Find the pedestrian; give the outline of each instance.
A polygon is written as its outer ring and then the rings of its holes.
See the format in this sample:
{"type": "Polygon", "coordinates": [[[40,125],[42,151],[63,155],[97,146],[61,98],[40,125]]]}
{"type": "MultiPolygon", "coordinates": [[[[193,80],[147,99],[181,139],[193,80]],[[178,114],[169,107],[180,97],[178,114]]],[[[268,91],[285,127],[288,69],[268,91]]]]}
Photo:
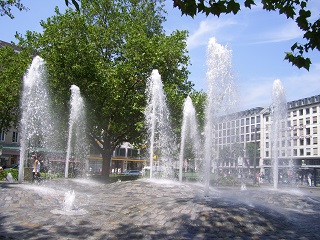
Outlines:
{"type": "Polygon", "coordinates": [[[300,173],[299,175],[300,185],[303,185],[303,174],[300,173]]]}
{"type": "Polygon", "coordinates": [[[34,182],[35,180],[39,181],[40,175],[40,162],[36,156],[33,167],[33,177],[32,181],[34,182]]]}
{"type": "Polygon", "coordinates": [[[312,186],[312,175],[310,172],[307,177],[308,177],[308,185],[311,186],[312,186]]]}

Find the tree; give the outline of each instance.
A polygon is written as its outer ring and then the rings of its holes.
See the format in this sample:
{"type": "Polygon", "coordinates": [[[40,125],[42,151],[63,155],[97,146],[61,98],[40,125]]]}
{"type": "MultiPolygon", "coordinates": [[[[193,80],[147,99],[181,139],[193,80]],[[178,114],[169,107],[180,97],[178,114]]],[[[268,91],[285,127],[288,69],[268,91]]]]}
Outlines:
{"type": "MultiPolygon", "coordinates": [[[[12,19],[14,18],[14,16],[11,12],[11,8],[14,7],[18,9],[20,11],[24,10],[28,10],[28,8],[24,6],[21,2],[21,0],[0,0],[0,16],[4,16],[6,15],[12,19]]],[[[74,1],[76,0],[72,0],[74,1]]]]}
{"type": "Polygon", "coordinates": [[[205,118],[205,110],[206,104],[207,94],[201,90],[202,91],[193,91],[190,95],[191,98],[194,106],[196,110],[198,124],[198,128],[201,132],[204,130],[205,118]]]}
{"type": "Polygon", "coordinates": [[[66,112],[69,99],[68,91],[72,84],[77,85],[86,101],[88,116],[88,135],[93,145],[101,154],[103,159],[102,176],[108,177],[110,170],[110,163],[113,150],[124,141],[138,144],[142,142],[144,129],[144,116],[143,112],[146,102],[145,92],[146,82],[153,69],[158,69],[164,83],[171,109],[181,109],[184,97],[192,90],[192,84],[186,80],[188,75],[187,66],[189,59],[186,55],[186,41],[187,33],[183,31],[176,31],[169,36],[165,35],[161,25],[164,20],[162,2],[143,0],[139,1],[121,0],[114,1],[106,0],[95,0],[91,1],[83,0],[81,4],[81,12],[76,12],[70,9],[63,15],[56,8],[56,15],[42,22],[43,33],[28,32],[25,38],[20,37],[20,47],[35,49],[46,61],[49,75],[51,90],[54,97],[56,106],[66,112]]]}
{"type": "MultiPolygon", "coordinates": [[[[320,18],[312,19],[311,12],[308,7],[309,0],[290,0],[286,1],[280,0],[261,0],[263,8],[268,11],[276,11],[295,21],[297,25],[304,33],[303,38],[307,41],[304,44],[296,43],[291,47],[291,52],[286,52],[285,59],[292,63],[292,65],[309,70],[311,63],[310,58],[303,56],[308,52],[315,49],[320,51],[320,18]]],[[[243,1],[227,0],[215,0],[209,1],[197,0],[173,0],[174,6],[180,9],[183,14],[193,17],[198,13],[203,13],[207,16],[211,14],[215,15],[219,17],[222,13],[229,14],[231,13],[236,14],[241,10],[241,6],[239,2],[243,3],[243,7],[250,8],[258,2],[258,0],[247,0],[243,1]]]]}
{"type": "Polygon", "coordinates": [[[4,47],[0,48],[0,117],[0,131],[6,132],[13,127],[17,127],[20,117],[20,111],[19,106],[20,94],[22,87],[22,78],[28,66],[30,59],[27,55],[22,53],[16,52],[13,48],[9,46],[4,47]]]}

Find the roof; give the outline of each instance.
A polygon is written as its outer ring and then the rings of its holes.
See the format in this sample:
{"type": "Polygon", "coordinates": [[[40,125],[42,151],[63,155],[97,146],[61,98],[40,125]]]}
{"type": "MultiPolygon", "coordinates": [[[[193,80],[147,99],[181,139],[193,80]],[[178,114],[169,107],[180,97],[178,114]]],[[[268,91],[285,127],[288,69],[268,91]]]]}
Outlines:
{"type": "Polygon", "coordinates": [[[13,43],[10,43],[0,40],[0,47],[7,47],[5,46],[13,48],[14,50],[19,52],[20,50],[21,52],[21,48],[16,46],[17,45],[11,44],[13,43]]]}

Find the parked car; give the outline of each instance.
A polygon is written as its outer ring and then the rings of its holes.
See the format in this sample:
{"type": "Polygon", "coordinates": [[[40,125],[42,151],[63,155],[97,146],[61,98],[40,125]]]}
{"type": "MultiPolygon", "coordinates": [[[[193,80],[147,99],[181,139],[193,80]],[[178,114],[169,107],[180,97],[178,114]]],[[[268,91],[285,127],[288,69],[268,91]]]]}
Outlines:
{"type": "Polygon", "coordinates": [[[139,170],[128,170],[126,171],[125,171],[121,174],[126,175],[140,175],[138,176],[142,175],[142,172],[139,170]]]}

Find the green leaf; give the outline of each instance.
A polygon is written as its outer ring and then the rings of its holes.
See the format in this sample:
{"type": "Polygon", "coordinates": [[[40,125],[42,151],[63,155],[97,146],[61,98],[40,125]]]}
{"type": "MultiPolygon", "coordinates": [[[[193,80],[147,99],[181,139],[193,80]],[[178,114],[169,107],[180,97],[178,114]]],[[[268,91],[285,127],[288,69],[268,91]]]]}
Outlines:
{"type": "Polygon", "coordinates": [[[245,6],[246,7],[251,9],[251,5],[256,5],[254,1],[255,0],[245,0],[244,4],[245,6]]]}

